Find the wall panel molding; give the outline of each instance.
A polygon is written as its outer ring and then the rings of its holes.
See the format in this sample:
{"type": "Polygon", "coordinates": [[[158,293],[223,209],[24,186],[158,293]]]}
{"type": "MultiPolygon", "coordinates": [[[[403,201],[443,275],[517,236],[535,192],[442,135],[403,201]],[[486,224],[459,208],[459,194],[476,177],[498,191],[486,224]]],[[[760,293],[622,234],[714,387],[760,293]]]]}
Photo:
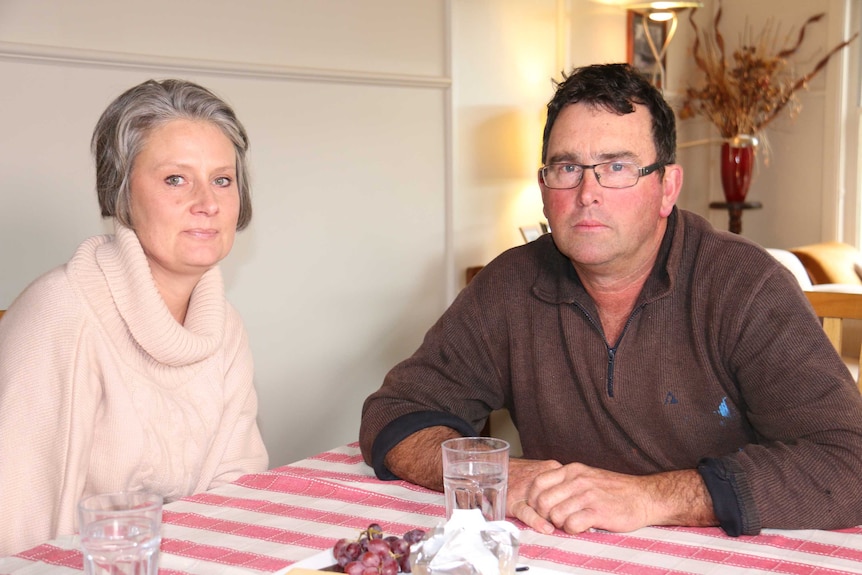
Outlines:
{"type": "Polygon", "coordinates": [[[36,63],[129,69],[153,69],[187,73],[202,73],[225,76],[290,81],[322,82],[434,89],[448,89],[451,85],[451,78],[434,76],[392,74],[369,71],[343,70],[265,65],[248,62],[237,62],[182,58],[81,49],[9,42],[0,42],[0,60],[36,63]]]}

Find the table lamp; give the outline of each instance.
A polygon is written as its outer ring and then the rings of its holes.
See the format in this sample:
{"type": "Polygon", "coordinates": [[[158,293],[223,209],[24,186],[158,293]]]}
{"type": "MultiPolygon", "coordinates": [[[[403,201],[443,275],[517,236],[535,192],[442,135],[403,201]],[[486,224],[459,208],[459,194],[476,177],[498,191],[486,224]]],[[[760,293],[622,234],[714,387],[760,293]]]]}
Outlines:
{"type": "Polygon", "coordinates": [[[656,84],[656,76],[659,81],[658,85],[663,91],[665,84],[665,71],[663,61],[668,47],[676,32],[678,24],[678,12],[688,8],[699,8],[703,6],[703,2],[693,1],[660,1],[640,2],[628,0],[592,0],[598,3],[616,6],[639,13],[645,17],[642,21],[646,40],[655,59],[657,72],[653,73],[653,83],[656,84]],[[657,22],[665,22],[670,21],[670,25],[662,46],[657,46],[648,30],[648,19],[657,22]]]}

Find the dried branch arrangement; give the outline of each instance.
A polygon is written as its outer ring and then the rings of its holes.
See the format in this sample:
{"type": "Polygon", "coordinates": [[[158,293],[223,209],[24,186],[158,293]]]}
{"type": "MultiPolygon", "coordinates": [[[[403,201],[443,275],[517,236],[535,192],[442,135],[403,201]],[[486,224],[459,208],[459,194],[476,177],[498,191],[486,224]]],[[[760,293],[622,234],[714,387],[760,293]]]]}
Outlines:
{"type": "Polygon", "coordinates": [[[831,57],[849,44],[858,36],[858,32],[832,49],[807,74],[797,75],[792,64],[788,59],[796,53],[804,40],[806,29],[823,18],[823,13],[812,16],[802,26],[795,41],[790,34],[779,44],[778,27],[771,19],[759,34],[753,34],[748,27],[742,35],[739,47],[733,51],[729,62],[726,55],[725,39],[719,31],[722,9],[720,0],[711,32],[699,29],[693,18],[695,10],[690,11],[689,20],[695,32],[693,59],[705,77],[698,87],[687,87],[680,115],[682,119],[702,115],[717,127],[723,138],[732,138],[739,135],[758,135],[785,109],[794,118],[802,108],[796,93],[802,89],[807,89],[809,81],[825,67],[831,57]]]}

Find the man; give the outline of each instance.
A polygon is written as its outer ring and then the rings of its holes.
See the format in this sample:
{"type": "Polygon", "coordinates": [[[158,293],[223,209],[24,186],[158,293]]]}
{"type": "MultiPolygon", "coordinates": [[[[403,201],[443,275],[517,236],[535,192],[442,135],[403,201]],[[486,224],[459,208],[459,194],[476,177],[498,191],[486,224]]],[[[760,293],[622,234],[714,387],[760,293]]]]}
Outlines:
{"type": "Polygon", "coordinates": [[[448,438],[476,434],[492,410],[507,407],[519,432],[525,457],[510,461],[507,513],[539,531],[550,532],[555,526],[573,534],[592,528],[626,532],[647,525],[720,526],[731,535],[756,534],[763,528],[842,528],[862,522],[862,398],[791,274],[760,247],[736,235],[714,229],[702,218],[674,207],[683,182],[683,168],[676,164],[674,114],[657,90],[625,64],[581,67],[561,83],[548,107],[539,183],[552,234],[502,254],[477,275],[430,331],[417,352],[389,372],[382,387],[365,401],[360,438],[364,457],[381,478],[400,478],[435,489],[443,489],[439,443],[448,438]]]}

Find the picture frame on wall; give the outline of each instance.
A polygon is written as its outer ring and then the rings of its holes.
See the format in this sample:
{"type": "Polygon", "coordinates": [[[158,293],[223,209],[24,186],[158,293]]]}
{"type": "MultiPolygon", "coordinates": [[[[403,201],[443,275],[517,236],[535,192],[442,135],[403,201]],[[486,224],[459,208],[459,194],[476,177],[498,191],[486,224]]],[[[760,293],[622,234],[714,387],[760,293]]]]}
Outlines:
{"type": "MultiPolygon", "coordinates": [[[[627,10],[627,62],[651,81],[655,83],[657,87],[661,89],[656,59],[649,45],[643,23],[645,18],[647,18],[647,28],[655,46],[656,51],[660,53],[667,37],[667,22],[650,21],[645,15],[633,10],[627,10]]],[[[662,67],[666,66],[666,59],[662,59],[662,67]]]]}
{"type": "Polygon", "coordinates": [[[536,225],[530,225],[520,226],[519,229],[523,238],[526,243],[533,241],[545,234],[550,233],[550,229],[547,222],[541,221],[536,225]]]}
{"type": "Polygon", "coordinates": [[[519,229],[523,238],[526,243],[528,243],[537,239],[543,234],[539,225],[527,225],[525,226],[521,226],[519,229]]]}

